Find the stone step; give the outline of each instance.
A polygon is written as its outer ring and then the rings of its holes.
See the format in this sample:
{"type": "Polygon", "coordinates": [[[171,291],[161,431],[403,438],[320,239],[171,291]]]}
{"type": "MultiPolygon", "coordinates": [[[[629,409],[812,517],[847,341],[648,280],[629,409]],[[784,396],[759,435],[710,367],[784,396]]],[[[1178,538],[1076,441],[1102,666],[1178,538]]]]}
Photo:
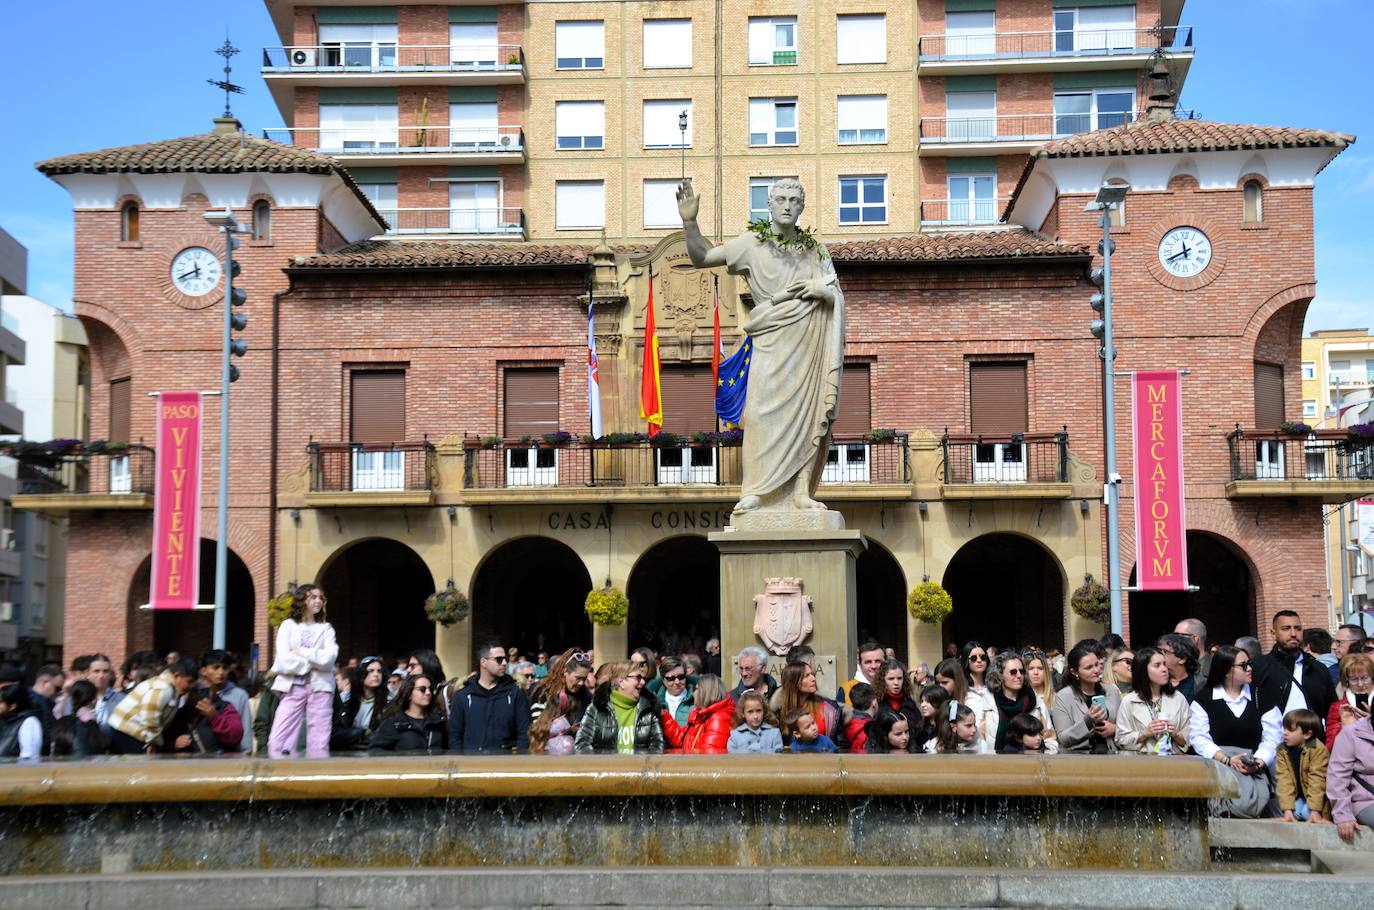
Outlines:
{"type": "Polygon", "coordinates": [[[1335,824],[1290,823],[1279,820],[1254,820],[1213,818],[1208,821],[1211,847],[1244,850],[1330,852],[1354,852],[1374,854],[1374,830],[1362,826],[1358,828],[1354,842],[1350,845],[1340,839],[1335,824]]]}

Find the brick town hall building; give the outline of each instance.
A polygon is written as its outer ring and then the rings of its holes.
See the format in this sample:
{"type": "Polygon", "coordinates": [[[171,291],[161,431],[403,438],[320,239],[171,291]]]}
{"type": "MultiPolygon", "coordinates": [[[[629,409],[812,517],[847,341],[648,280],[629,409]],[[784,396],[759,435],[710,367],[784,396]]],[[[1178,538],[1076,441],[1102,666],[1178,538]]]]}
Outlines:
{"type": "MultiPolygon", "coordinates": [[[[663,634],[710,636],[719,624],[719,591],[718,554],[705,535],[724,526],[739,490],[738,448],[690,438],[717,429],[711,405],[712,292],[717,278],[723,333],[731,351],[742,334],[744,284],[690,268],[680,231],[557,237],[556,179],[520,186],[536,227],[510,239],[387,235],[392,213],[331,155],[248,136],[224,119],[204,135],[48,159],[38,167],[70,192],[76,215],[76,311],[90,336],[91,439],[153,440],[153,391],[218,387],[223,285],[192,298],[173,287],[169,263],[187,247],[224,248],[202,214],[227,207],[255,232],[240,247],[250,349],[232,391],[228,647],[271,646],[265,601],[294,583],[322,583],[345,656],[436,646],[451,674],[470,667],[472,646],[490,636],[527,648],[593,644],[604,659],[663,634]],[[650,274],[662,349],[666,426],[680,445],[586,443],[589,293],[607,433],[639,432],[638,392],[650,274]],[[588,591],[609,582],[630,595],[627,625],[592,629],[581,606],[588,591]],[[447,628],[426,621],[423,598],[451,583],[471,597],[471,617],[447,628]],[[551,448],[540,437],[563,430],[574,440],[551,448]]],[[[858,563],[858,626],[911,661],[933,661],[950,639],[1063,646],[1103,630],[1068,609],[1071,591],[1106,572],[1101,367],[1088,304],[1100,226],[1085,206],[1105,181],[1131,185],[1123,215],[1112,229],[1117,370],[1188,369],[1183,397],[1189,565],[1197,593],[1129,596],[1126,637],[1147,640],[1188,614],[1203,617],[1218,641],[1267,630],[1270,613],[1291,606],[1310,624],[1327,626],[1321,505],[1363,494],[1333,440],[1282,436],[1277,425],[1301,414],[1300,339],[1314,283],[1313,180],[1354,137],[1331,132],[1174,119],[1164,112],[1043,142],[1007,174],[994,225],[922,230],[894,193],[888,231],[843,229],[825,162],[807,163],[808,213],[827,240],[847,302],[845,369],[835,445],[819,496],[868,539],[858,563]],[[1181,225],[1205,232],[1215,252],[1201,273],[1178,279],[1160,264],[1163,235],[1181,225]],[[904,597],[924,577],[944,583],[957,607],[942,630],[909,619],[904,597]]],[[[80,486],[15,496],[14,507],[66,513],[70,522],[65,653],[208,647],[210,615],[140,612],[149,588],[153,452],[87,456],[80,486]]],[[[1123,574],[1132,574],[1129,385],[1121,382],[1116,401],[1123,482],[1123,574]]],[[[219,408],[206,408],[202,534],[214,529],[219,408]]],[[[704,207],[739,207],[747,189],[700,179],[704,207]]],[[[211,601],[214,542],[203,539],[201,602],[211,601]]],[[[607,211],[640,190],[601,189],[607,211]]]]}

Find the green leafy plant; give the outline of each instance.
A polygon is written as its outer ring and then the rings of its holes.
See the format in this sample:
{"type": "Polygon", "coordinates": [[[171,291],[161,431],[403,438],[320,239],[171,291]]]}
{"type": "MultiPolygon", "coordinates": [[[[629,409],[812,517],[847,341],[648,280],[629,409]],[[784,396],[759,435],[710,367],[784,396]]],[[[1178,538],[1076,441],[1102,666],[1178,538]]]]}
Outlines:
{"type": "Polygon", "coordinates": [[[613,432],[602,438],[612,445],[624,445],[640,443],[648,439],[647,435],[635,432],[613,432]]]}
{"type": "Polygon", "coordinates": [[[937,582],[927,580],[922,582],[912,589],[907,599],[908,609],[912,617],[921,622],[934,625],[942,624],[953,612],[953,603],[951,595],[937,582]]]}
{"type": "Polygon", "coordinates": [[[469,599],[450,582],[445,588],[433,593],[425,600],[424,607],[426,616],[430,621],[447,627],[466,618],[470,611],[469,599]]]}
{"type": "Polygon", "coordinates": [[[629,602],[627,597],[619,588],[609,587],[592,591],[586,596],[585,609],[589,618],[594,624],[602,626],[613,626],[623,624],[628,616],[629,602]]]}
{"type": "Polygon", "coordinates": [[[1074,613],[1090,621],[1098,623],[1103,622],[1108,618],[1110,612],[1109,593],[1103,585],[1094,580],[1089,580],[1074,591],[1071,596],[1071,607],[1074,613]]]}
{"type": "Polygon", "coordinates": [[[290,617],[294,596],[292,592],[288,590],[269,600],[267,607],[268,617],[270,626],[275,628],[290,617]]]}
{"type": "Polygon", "coordinates": [[[1280,424],[1279,429],[1281,433],[1292,435],[1307,436],[1313,432],[1313,428],[1304,422],[1298,421],[1285,421],[1280,424]]]}
{"type": "Polygon", "coordinates": [[[897,434],[895,429],[887,428],[872,428],[863,435],[866,441],[874,443],[879,443],[888,442],[894,440],[897,434]]]}
{"type": "Polygon", "coordinates": [[[763,241],[773,243],[783,250],[794,250],[817,251],[823,259],[829,255],[811,229],[797,226],[794,235],[790,238],[785,238],[773,231],[770,219],[761,218],[749,224],[749,230],[763,241]]]}
{"type": "Polygon", "coordinates": [[[575,437],[569,432],[560,430],[555,432],[542,434],[541,438],[544,444],[549,447],[562,447],[571,443],[575,437]]]}
{"type": "Polygon", "coordinates": [[[497,436],[486,436],[481,438],[481,447],[489,449],[495,448],[501,444],[501,438],[497,436]]]}

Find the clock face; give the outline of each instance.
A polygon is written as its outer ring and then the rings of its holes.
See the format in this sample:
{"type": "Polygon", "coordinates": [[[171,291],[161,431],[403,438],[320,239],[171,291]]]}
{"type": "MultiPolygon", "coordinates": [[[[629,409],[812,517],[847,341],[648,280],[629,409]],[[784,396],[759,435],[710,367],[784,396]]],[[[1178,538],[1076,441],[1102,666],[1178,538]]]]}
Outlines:
{"type": "Polygon", "coordinates": [[[176,255],[171,264],[171,276],[174,287],[181,293],[189,297],[198,297],[206,295],[216,287],[221,277],[221,265],[217,256],[205,247],[188,247],[176,255]]]}
{"type": "Polygon", "coordinates": [[[1212,260],[1213,252],[1211,242],[1205,233],[1195,227],[1181,226],[1171,230],[1164,235],[1159,244],[1158,255],[1160,263],[1169,274],[1182,279],[1198,275],[1206,269],[1212,260]]]}

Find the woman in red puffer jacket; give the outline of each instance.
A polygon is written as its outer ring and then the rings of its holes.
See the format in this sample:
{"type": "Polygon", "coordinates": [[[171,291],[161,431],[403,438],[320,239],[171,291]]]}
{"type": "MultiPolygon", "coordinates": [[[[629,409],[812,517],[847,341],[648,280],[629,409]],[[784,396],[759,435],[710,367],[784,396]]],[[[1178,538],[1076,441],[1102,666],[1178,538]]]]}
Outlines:
{"type": "Polygon", "coordinates": [[[734,702],[725,691],[723,683],[718,676],[707,674],[698,678],[695,696],[697,707],[692,710],[685,725],[678,725],[665,708],[660,715],[669,751],[696,754],[726,754],[730,734],[734,727],[734,702]]]}

